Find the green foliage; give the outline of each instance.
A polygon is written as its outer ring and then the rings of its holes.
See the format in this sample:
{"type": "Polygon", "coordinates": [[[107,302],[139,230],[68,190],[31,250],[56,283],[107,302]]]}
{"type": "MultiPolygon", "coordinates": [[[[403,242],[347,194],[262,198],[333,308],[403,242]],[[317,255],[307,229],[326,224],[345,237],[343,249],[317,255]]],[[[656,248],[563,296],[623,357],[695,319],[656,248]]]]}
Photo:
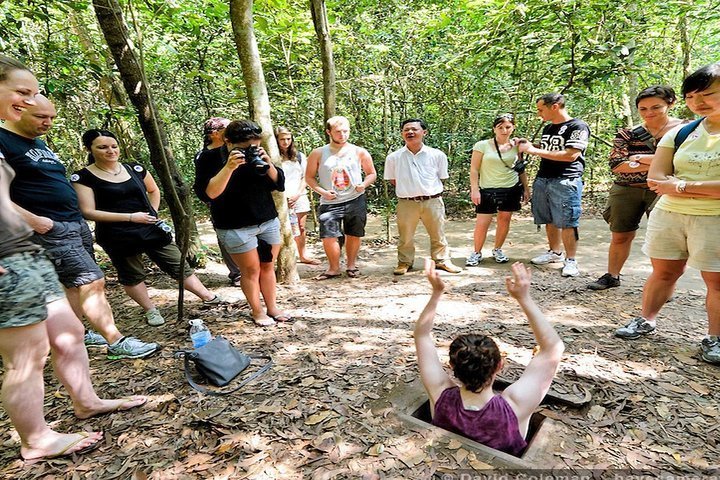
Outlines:
{"type": "MultiPolygon", "coordinates": [[[[407,116],[422,116],[430,126],[429,143],[448,152],[452,175],[448,189],[457,193],[460,206],[466,199],[470,149],[477,140],[490,136],[490,121],[499,111],[516,113],[519,134],[533,136],[541,125],[535,113],[535,98],[545,92],[563,90],[569,97],[569,113],[586,120],[598,137],[609,140],[625,120],[622,96],[633,97],[634,89],[661,82],[678,87],[683,74],[682,28],[686,28],[692,68],[714,61],[720,42],[720,12],[716,3],[706,0],[649,1],[641,5],[627,0],[529,0],[519,3],[491,0],[413,0],[407,1],[329,0],[327,6],[337,70],[338,112],[352,118],[352,141],[369,149],[381,174],[386,153],[401,146],[398,123],[407,116]]],[[[137,47],[142,51],[148,78],[182,173],[192,180],[194,155],[201,145],[201,125],[208,116],[247,117],[247,101],[231,30],[227,3],[210,0],[125,0],[122,5],[137,47]]],[[[46,2],[0,2],[0,50],[28,61],[59,108],[60,118],[49,139],[72,168],[85,163],[79,137],[88,126],[106,126],[121,132],[125,156],[146,163],[147,155],[132,109],[108,93],[117,73],[97,27],[90,2],[66,0],[46,2]]],[[[321,63],[308,3],[296,0],[262,0],[255,3],[255,28],[270,95],[274,123],[292,128],[303,152],[324,143],[321,63]]],[[[588,152],[588,178],[593,189],[607,180],[606,145],[594,140],[588,152]]],[[[371,202],[386,204],[381,187],[371,193],[371,202]]]]}

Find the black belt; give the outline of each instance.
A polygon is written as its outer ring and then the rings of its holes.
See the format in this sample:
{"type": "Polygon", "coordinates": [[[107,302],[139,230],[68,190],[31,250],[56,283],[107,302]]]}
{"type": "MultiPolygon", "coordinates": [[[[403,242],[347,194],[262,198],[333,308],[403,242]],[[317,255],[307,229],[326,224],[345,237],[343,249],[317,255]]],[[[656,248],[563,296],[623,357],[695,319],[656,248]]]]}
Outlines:
{"type": "Polygon", "coordinates": [[[441,197],[442,193],[443,192],[441,192],[434,195],[426,196],[420,196],[405,198],[399,198],[403,200],[418,201],[424,201],[429,200],[435,198],[441,197]]]}

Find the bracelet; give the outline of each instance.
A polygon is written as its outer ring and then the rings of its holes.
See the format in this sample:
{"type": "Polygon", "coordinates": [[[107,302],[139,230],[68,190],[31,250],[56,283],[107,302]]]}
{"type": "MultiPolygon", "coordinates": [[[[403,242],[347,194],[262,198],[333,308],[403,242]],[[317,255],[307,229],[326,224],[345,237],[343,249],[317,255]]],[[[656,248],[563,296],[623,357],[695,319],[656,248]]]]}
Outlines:
{"type": "Polygon", "coordinates": [[[685,180],[681,180],[676,184],[676,188],[675,189],[677,193],[685,193],[687,185],[687,183],[685,180]]]}

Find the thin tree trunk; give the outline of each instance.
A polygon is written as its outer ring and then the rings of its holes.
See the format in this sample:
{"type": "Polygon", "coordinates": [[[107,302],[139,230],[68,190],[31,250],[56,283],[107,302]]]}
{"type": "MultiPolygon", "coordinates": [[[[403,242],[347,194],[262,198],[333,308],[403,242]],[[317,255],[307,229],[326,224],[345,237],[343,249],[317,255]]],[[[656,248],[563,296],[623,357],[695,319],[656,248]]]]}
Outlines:
{"type": "Polygon", "coordinates": [[[334,116],[336,112],[336,83],[335,68],[332,49],[332,45],[327,18],[327,14],[324,0],[310,0],[312,17],[314,26],[320,47],[323,75],[323,86],[324,114],[325,120],[334,116]]]}
{"type": "MultiPolygon", "coordinates": [[[[263,146],[271,157],[276,165],[281,166],[279,152],[273,131],[268,93],[254,31],[253,20],[253,0],[230,0],[230,14],[234,37],[240,61],[249,104],[249,110],[251,118],[260,125],[263,131],[263,146]]],[[[295,260],[297,250],[289,221],[286,197],[283,192],[274,192],[273,197],[280,219],[283,244],[277,262],[277,273],[278,281],[285,283],[293,283],[299,280],[295,260]]]]}
{"type": "MultiPolygon", "coordinates": [[[[141,62],[135,51],[119,3],[115,0],[93,0],[94,9],[101,29],[118,68],[126,91],[138,114],[138,119],[149,149],[151,162],[156,171],[165,194],[164,198],[170,210],[175,227],[178,245],[183,249],[190,240],[190,236],[197,238],[197,231],[193,215],[190,191],[177,168],[163,124],[157,112],[141,62]]],[[[180,279],[179,283],[178,322],[182,322],[184,290],[180,279]]]]}

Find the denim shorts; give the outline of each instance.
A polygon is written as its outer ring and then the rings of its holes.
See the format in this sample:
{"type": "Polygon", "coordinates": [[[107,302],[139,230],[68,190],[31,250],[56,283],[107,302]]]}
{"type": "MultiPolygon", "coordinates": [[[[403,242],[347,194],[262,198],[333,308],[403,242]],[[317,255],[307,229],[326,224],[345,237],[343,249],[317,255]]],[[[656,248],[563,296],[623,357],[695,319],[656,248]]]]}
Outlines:
{"type": "Polygon", "coordinates": [[[4,328],[28,326],[44,321],[48,314],[46,304],[64,298],[65,294],[52,265],[42,252],[24,252],[7,256],[0,259],[0,265],[7,271],[0,275],[0,329],[4,328]]]}
{"type": "Polygon", "coordinates": [[[74,288],[89,284],[104,277],[103,273],[95,261],[93,246],[93,237],[85,220],[77,222],[64,222],[54,221],[51,230],[44,234],[34,234],[32,240],[44,248],[48,257],[53,264],[61,283],[68,288],[74,288]]]}
{"type": "Polygon", "coordinates": [[[282,243],[279,219],[276,217],[259,225],[257,225],[235,229],[215,229],[218,239],[223,245],[227,252],[231,254],[239,254],[248,252],[257,248],[259,239],[270,245],[278,245],[282,243]]]}
{"type": "Polygon", "coordinates": [[[532,203],[532,211],[535,224],[551,224],[560,229],[578,227],[581,213],[581,200],[583,184],[581,178],[570,179],[566,178],[538,178],[533,182],[532,203]]]}
{"type": "Polygon", "coordinates": [[[320,231],[320,238],[339,238],[348,235],[362,238],[365,234],[365,228],[367,220],[367,214],[366,195],[364,194],[357,198],[346,202],[335,204],[328,204],[320,205],[318,211],[318,216],[320,231]]]}

